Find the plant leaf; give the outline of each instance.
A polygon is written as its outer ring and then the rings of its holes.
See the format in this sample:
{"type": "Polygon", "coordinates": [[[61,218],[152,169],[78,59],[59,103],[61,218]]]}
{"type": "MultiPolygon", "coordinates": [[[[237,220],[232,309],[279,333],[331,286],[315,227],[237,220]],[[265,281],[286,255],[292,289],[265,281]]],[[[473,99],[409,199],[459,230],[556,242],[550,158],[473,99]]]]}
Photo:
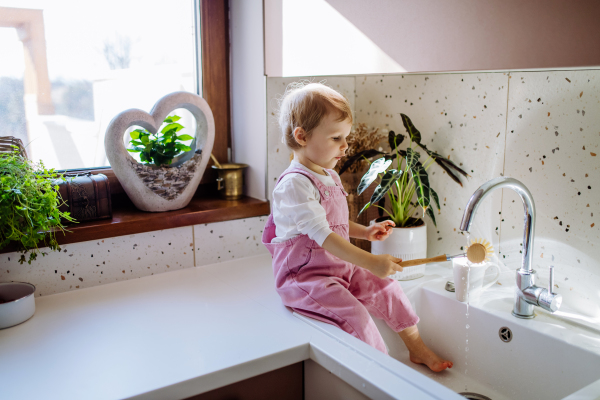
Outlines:
{"type": "Polygon", "coordinates": [[[449,169],[451,168],[455,169],[459,173],[468,178],[470,175],[450,160],[446,158],[434,151],[429,150],[425,145],[419,143],[419,146],[425,150],[429,156],[433,158],[438,165],[448,173],[451,178],[460,185],[462,186],[462,183],[458,177],[449,169]]]}
{"type": "MultiPolygon", "coordinates": [[[[380,184],[376,188],[372,196],[368,205],[378,202],[388,191],[393,185],[396,181],[401,175],[403,171],[401,170],[389,169],[382,178],[380,184]]],[[[366,209],[369,207],[365,206],[359,213],[357,217],[366,209]]]]}
{"type": "Polygon", "coordinates": [[[177,136],[177,140],[185,141],[192,140],[193,138],[192,136],[185,134],[177,136]]]}
{"type": "Polygon", "coordinates": [[[177,123],[171,123],[164,127],[161,131],[163,134],[171,130],[173,130],[176,132],[184,128],[181,124],[177,123]]]}
{"type": "Polygon", "coordinates": [[[435,162],[443,169],[447,172],[451,179],[458,183],[462,188],[462,183],[458,177],[459,176],[456,176],[454,172],[450,170],[449,166],[445,163],[445,159],[442,157],[435,157],[435,162]]]}
{"type": "Polygon", "coordinates": [[[148,145],[150,141],[148,135],[141,135],[140,138],[141,142],[145,145],[147,146],[148,145]]]}
{"type": "Polygon", "coordinates": [[[464,176],[469,177],[470,175],[465,171],[454,163],[454,162],[449,159],[443,157],[436,153],[434,153],[436,157],[436,163],[439,158],[439,161],[448,166],[454,169],[464,176]]]}
{"type": "Polygon", "coordinates": [[[131,132],[130,131],[130,135],[131,139],[135,140],[139,138],[140,134],[139,130],[135,130],[131,132]]]}
{"type": "Polygon", "coordinates": [[[435,216],[433,211],[431,207],[429,208],[427,208],[426,213],[432,220],[432,221],[437,228],[437,226],[435,216]]]}
{"type": "Polygon", "coordinates": [[[179,150],[182,151],[186,152],[191,150],[191,147],[180,143],[177,143],[175,147],[179,150]]]}
{"type": "Polygon", "coordinates": [[[425,213],[430,204],[430,189],[429,184],[428,175],[424,168],[420,165],[412,169],[411,172],[414,183],[415,181],[416,187],[417,201],[422,208],[425,213]]]}
{"type": "Polygon", "coordinates": [[[133,153],[137,153],[141,151],[142,150],[134,148],[132,149],[125,149],[128,151],[133,153]]]}
{"type": "Polygon", "coordinates": [[[401,134],[396,135],[394,131],[389,131],[388,136],[388,140],[391,150],[393,151],[402,143],[405,138],[405,136],[401,134]],[[396,143],[394,145],[394,139],[396,143]]]}
{"type": "Polygon", "coordinates": [[[345,162],[340,170],[339,175],[340,175],[344,172],[357,161],[357,160],[362,159],[363,156],[368,159],[378,155],[385,155],[386,153],[373,149],[368,149],[370,150],[365,150],[356,154],[355,154],[351,157],[345,162]]]}
{"type": "Polygon", "coordinates": [[[182,118],[176,115],[171,115],[173,116],[169,116],[163,121],[166,123],[171,123],[176,122],[182,118]]]}
{"type": "Polygon", "coordinates": [[[420,143],[421,141],[421,135],[410,119],[407,115],[401,113],[402,122],[406,129],[410,137],[413,142],[420,143]]]}
{"type": "Polygon", "coordinates": [[[420,157],[420,154],[415,151],[411,148],[410,147],[406,149],[406,156],[405,156],[408,170],[411,170],[417,166],[417,165],[421,165],[419,161],[418,161],[420,157]]]}
{"type": "Polygon", "coordinates": [[[411,171],[412,178],[415,183],[416,187],[417,201],[425,213],[430,204],[430,198],[431,194],[429,184],[428,175],[424,167],[418,160],[420,155],[411,148],[407,148],[406,152],[407,168],[411,171]]]}
{"type": "Polygon", "coordinates": [[[434,188],[430,188],[431,194],[431,198],[432,196],[437,206],[437,209],[440,210],[441,208],[440,206],[438,194],[432,189],[434,188]]]}
{"type": "Polygon", "coordinates": [[[366,174],[362,177],[357,189],[357,193],[360,195],[364,190],[370,186],[372,182],[376,179],[378,174],[386,171],[389,166],[392,162],[392,160],[387,160],[383,157],[372,162],[366,174]]]}
{"type": "Polygon", "coordinates": [[[361,213],[367,209],[368,209],[371,204],[369,201],[360,211],[357,216],[357,217],[360,216],[361,213]]]}

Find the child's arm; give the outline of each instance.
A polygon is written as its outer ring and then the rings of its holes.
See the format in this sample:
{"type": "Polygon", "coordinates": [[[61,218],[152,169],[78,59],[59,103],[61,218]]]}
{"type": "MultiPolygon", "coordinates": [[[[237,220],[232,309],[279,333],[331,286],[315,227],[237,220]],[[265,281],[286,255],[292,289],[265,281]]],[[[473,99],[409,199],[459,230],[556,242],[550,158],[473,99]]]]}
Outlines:
{"type": "Polygon", "coordinates": [[[368,270],[380,278],[384,278],[398,271],[402,271],[403,268],[397,264],[401,259],[392,256],[388,254],[375,255],[365,251],[353,245],[336,233],[332,231],[326,238],[322,245],[323,248],[341,259],[364,268],[368,270]]]}
{"type": "Polygon", "coordinates": [[[367,227],[361,224],[351,221],[349,221],[349,235],[351,238],[362,239],[366,240],[366,229],[367,227]]]}
{"type": "Polygon", "coordinates": [[[349,221],[349,236],[353,238],[362,239],[372,241],[383,241],[392,233],[393,229],[389,228],[395,226],[395,222],[388,220],[379,222],[369,226],[368,227],[361,224],[356,223],[352,221],[349,221]]]}

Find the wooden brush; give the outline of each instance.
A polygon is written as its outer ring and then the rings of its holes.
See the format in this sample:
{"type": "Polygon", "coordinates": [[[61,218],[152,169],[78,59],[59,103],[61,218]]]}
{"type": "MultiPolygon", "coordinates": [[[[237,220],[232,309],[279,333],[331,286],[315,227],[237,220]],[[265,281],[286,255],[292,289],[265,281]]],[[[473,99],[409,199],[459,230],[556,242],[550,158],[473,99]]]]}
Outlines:
{"type": "Polygon", "coordinates": [[[483,239],[477,239],[470,242],[466,252],[451,256],[447,254],[429,258],[417,259],[403,261],[397,264],[403,267],[409,267],[428,263],[449,261],[454,258],[466,256],[471,263],[478,264],[489,260],[493,252],[493,246],[487,241],[483,239]]]}

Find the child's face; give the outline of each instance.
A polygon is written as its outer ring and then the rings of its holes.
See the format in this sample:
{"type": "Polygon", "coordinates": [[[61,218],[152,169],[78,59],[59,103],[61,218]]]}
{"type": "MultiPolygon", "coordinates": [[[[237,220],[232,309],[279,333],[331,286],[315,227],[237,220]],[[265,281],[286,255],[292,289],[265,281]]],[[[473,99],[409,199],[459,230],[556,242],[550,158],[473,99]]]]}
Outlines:
{"type": "Polygon", "coordinates": [[[323,174],[317,167],[331,169],[335,167],[340,158],[344,156],[348,146],[346,139],[350,132],[352,126],[348,119],[342,121],[338,121],[339,115],[335,112],[329,112],[323,119],[317,127],[313,131],[312,135],[306,140],[296,137],[303,146],[301,150],[298,154],[300,162],[316,172],[323,174]],[[310,165],[315,163],[316,166],[310,165]]]}

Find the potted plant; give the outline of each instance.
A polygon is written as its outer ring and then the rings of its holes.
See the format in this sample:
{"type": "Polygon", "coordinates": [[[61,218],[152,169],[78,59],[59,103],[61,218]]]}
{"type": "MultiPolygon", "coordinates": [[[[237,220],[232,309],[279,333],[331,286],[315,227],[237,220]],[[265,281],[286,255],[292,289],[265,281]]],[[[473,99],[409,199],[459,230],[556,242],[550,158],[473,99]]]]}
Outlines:
{"type": "Polygon", "coordinates": [[[214,119],[210,108],[204,99],[196,94],[181,91],[165,95],[154,105],[150,113],[136,109],[125,110],[113,118],[108,126],[104,140],[106,156],[115,174],[128,197],[139,210],[152,212],[161,212],[180,209],[187,206],[196,192],[212,151],[215,136],[214,119]],[[184,109],[190,112],[196,122],[194,135],[181,134],[183,126],[178,122],[180,118],[171,114],[178,109],[184,109]],[[130,134],[131,140],[127,149],[123,137],[131,127],[142,127],[142,129],[134,129],[130,134]],[[132,157],[132,153],[139,153],[139,160],[132,157]]]}
{"type": "MultiPolygon", "coordinates": [[[[389,132],[388,137],[391,153],[386,153],[372,148],[358,153],[346,161],[340,171],[340,175],[361,158],[367,160],[371,166],[361,179],[357,189],[359,194],[364,191],[378,178],[380,178],[371,198],[360,211],[359,215],[373,205],[378,207],[380,217],[375,221],[391,220],[395,223],[394,234],[384,241],[372,242],[371,252],[375,254],[389,254],[406,260],[427,257],[427,242],[426,225],[423,219],[426,214],[436,226],[433,204],[440,210],[439,197],[430,185],[427,170],[435,163],[442,167],[454,181],[463,186],[457,174],[469,177],[467,173],[447,158],[427,148],[421,141],[421,135],[408,116],[400,114],[408,135],[409,145],[405,150],[398,149],[399,145],[406,139],[405,135],[389,132]],[[420,147],[428,157],[422,162],[420,160],[421,155],[414,147],[420,147]],[[423,210],[419,218],[415,214],[419,208],[423,210]],[[389,207],[386,207],[386,193],[389,200],[389,207]],[[395,162],[395,168],[387,169],[395,162]],[[382,156],[372,161],[368,159],[382,156]]],[[[413,279],[423,275],[424,266],[408,267],[393,276],[399,280],[413,279]]]]}
{"type": "Polygon", "coordinates": [[[178,123],[180,117],[176,115],[171,115],[164,119],[163,123],[166,124],[161,131],[155,134],[151,133],[145,129],[136,129],[130,132],[130,147],[126,150],[132,153],[139,153],[140,161],[147,165],[151,165],[156,168],[164,166],[170,166],[174,158],[184,152],[189,152],[192,148],[182,142],[193,140],[193,137],[187,134],[179,135],[176,134],[185,127],[178,123]]]}
{"type": "MultiPolygon", "coordinates": [[[[54,251],[61,251],[54,234],[58,231],[65,231],[61,218],[66,222],[77,222],[66,212],[62,212],[58,209],[64,202],[57,191],[58,187],[54,180],[63,177],[52,169],[46,169],[41,160],[38,165],[21,155],[18,146],[13,146],[14,152],[0,152],[0,248],[4,248],[11,242],[15,242],[18,250],[22,251],[19,261],[22,265],[26,261],[30,264],[40,254],[39,246],[48,247],[54,251]],[[29,260],[25,257],[29,251],[29,260]]],[[[41,252],[44,257],[48,253],[41,252]]]]}

